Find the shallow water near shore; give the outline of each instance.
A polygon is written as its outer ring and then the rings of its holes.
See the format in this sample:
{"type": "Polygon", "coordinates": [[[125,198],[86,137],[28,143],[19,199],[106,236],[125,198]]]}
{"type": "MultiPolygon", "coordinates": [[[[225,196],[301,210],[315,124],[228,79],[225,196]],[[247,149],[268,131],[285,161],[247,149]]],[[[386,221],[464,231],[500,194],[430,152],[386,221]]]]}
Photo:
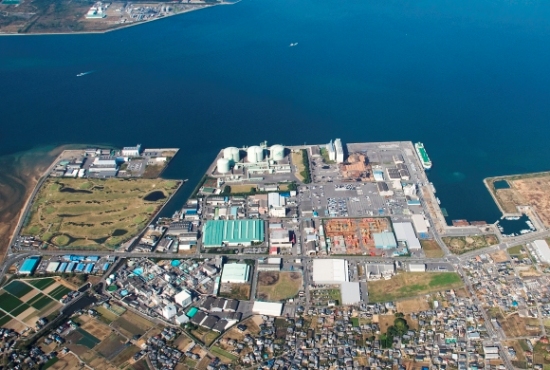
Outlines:
{"type": "MultiPolygon", "coordinates": [[[[227,146],[253,145],[265,140],[284,144],[323,143],[340,136],[344,142],[409,140],[423,142],[434,164],[428,175],[451,219],[496,221],[501,215],[481,181],[484,177],[548,170],[550,123],[550,49],[546,47],[550,39],[550,3],[465,0],[460,2],[376,0],[343,2],[303,0],[257,1],[245,0],[235,5],[216,7],[106,34],[57,36],[0,37],[0,109],[0,156],[40,147],[72,143],[105,143],[117,146],[141,144],[148,147],[178,147],[182,148],[163,176],[190,180],[163,211],[169,215],[187,198],[218,151],[227,146]],[[76,77],[78,73],[94,70],[92,74],[76,77]]],[[[12,195],[19,184],[9,176],[22,163],[14,157],[0,161],[0,183],[12,181],[12,195]]]]}

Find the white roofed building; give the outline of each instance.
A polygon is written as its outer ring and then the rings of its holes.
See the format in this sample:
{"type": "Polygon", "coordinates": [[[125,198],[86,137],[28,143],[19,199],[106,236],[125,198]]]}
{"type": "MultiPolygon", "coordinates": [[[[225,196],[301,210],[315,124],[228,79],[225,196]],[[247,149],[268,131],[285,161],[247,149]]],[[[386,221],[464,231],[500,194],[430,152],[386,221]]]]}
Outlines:
{"type": "Polygon", "coordinates": [[[419,240],[416,236],[413,228],[411,223],[407,222],[401,223],[393,223],[394,230],[397,241],[406,243],[409,250],[421,250],[421,245],[419,240]]]}
{"type": "Polygon", "coordinates": [[[537,255],[542,263],[550,264],[550,249],[546,241],[544,240],[535,240],[532,244],[535,251],[537,255]]]}
{"type": "Polygon", "coordinates": [[[175,305],[173,304],[169,304],[165,306],[164,306],[162,310],[162,316],[168,320],[169,320],[177,314],[177,309],[175,305]]]}
{"type": "Polygon", "coordinates": [[[224,283],[246,283],[249,281],[250,267],[249,265],[242,263],[230,263],[223,265],[223,271],[222,269],[221,282],[224,283]]]}
{"type": "Polygon", "coordinates": [[[268,302],[255,301],[252,309],[253,313],[269,316],[280,316],[282,315],[283,305],[282,303],[268,302]]]}
{"type": "Polygon", "coordinates": [[[338,259],[314,259],[313,262],[313,275],[312,279],[315,284],[337,284],[349,281],[348,263],[346,260],[338,259]]]}
{"type": "Polygon", "coordinates": [[[190,292],[184,289],[173,297],[176,303],[185,308],[185,307],[189,306],[192,302],[192,296],[190,292]]]}
{"type": "Polygon", "coordinates": [[[124,147],[121,152],[122,156],[127,157],[139,157],[141,154],[141,144],[137,144],[136,146],[128,147],[124,147]]]}
{"type": "Polygon", "coordinates": [[[427,234],[428,232],[428,228],[427,223],[423,215],[418,214],[414,214],[411,216],[411,220],[413,224],[416,231],[417,235],[422,234],[427,234]]]}

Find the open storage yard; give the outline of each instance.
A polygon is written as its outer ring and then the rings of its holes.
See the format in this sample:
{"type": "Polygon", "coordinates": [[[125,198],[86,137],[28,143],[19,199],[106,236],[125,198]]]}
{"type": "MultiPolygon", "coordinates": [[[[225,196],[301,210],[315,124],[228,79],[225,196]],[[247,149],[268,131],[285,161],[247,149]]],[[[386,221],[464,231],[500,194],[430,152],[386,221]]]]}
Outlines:
{"type": "Polygon", "coordinates": [[[63,178],[47,180],[37,194],[32,205],[32,212],[22,231],[22,235],[38,236],[42,240],[59,247],[85,247],[99,249],[116,247],[137,234],[178,187],[178,181],[157,179],[114,179],[98,180],[63,178]]]}
{"type": "Polygon", "coordinates": [[[396,275],[388,280],[368,281],[369,302],[381,302],[394,301],[403,298],[417,296],[437,291],[461,287],[463,283],[459,275],[453,272],[434,273],[430,272],[418,273],[409,273],[405,272],[396,275]]]}
{"type": "Polygon", "coordinates": [[[266,301],[280,301],[295,297],[298,293],[302,286],[302,274],[297,272],[292,272],[260,271],[258,275],[257,298],[266,301]]]}
{"type": "Polygon", "coordinates": [[[470,251],[487,247],[498,244],[499,242],[497,236],[490,234],[492,235],[459,236],[453,237],[443,237],[442,239],[452,253],[458,254],[462,254],[470,251]]]}
{"type": "Polygon", "coordinates": [[[550,227],[550,172],[538,173],[495,178],[486,179],[486,183],[489,189],[493,194],[502,210],[507,213],[518,213],[517,206],[531,206],[536,212],[540,219],[546,227],[550,227]],[[495,181],[506,181],[510,188],[496,189],[494,185],[495,181]]]}
{"type": "Polygon", "coordinates": [[[357,219],[349,218],[324,220],[324,225],[325,235],[331,240],[332,250],[333,254],[347,254],[354,255],[368,253],[374,253],[375,246],[373,234],[385,231],[390,231],[391,229],[388,219],[379,217],[381,218],[363,218],[357,219]]]}

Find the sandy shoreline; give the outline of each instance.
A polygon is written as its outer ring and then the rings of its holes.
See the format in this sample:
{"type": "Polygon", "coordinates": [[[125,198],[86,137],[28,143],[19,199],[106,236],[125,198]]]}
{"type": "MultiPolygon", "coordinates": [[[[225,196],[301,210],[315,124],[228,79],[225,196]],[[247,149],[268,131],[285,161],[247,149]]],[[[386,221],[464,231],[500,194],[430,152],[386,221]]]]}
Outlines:
{"type": "Polygon", "coordinates": [[[7,251],[15,229],[19,222],[23,210],[28,202],[30,196],[39,180],[57,157],[66,149],[70,149],[75,146],[61,146],[54,148],[50,147],[22,152],[0,157],[0,195],[0,258],[2,262],[5,259],[7,251]]]}
{"type": "Polygon", "coordinates": [[[217,6],[222,5],[232,5],[237,3],[242,0],[237,0],[233,2],[225,2],[214,4],[201,4],[194,8],[188,9],[181,12],[165,16],[144,21],[137,22],[129,24],[122,25],[119,27],[101,31],[68,32],[37,33],[4,33],[0,32],[0,37],[5,36],[43,36],[66,35],[71,35],[104,34],[110,32],[119,31],[131,27],[143,25],[152,22],[161,20],[195,11],[206,9],[217,6]]]}

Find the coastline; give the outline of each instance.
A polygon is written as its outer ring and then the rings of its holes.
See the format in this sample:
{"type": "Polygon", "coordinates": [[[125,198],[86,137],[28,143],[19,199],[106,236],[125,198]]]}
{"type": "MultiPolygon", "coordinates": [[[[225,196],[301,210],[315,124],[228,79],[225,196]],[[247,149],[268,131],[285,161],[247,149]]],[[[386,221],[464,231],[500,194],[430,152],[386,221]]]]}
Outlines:
{"type": "Polygon", "coordinates": [[[243,0],[237,0],[233,2],[224,2],[213,4],[198,4],[197,8],[188,9],[181,12],[160,17],[144,21],[137,22],[106,30],[102,31],[94,31],[72,32],[63,32],[41,33],[6,33],[0,32],[0,37],[19,36],[53,36],[57,35],[61,36],[72,35],[91,35],[98,34],[96,35],[104,34],[146,24],[153,22],[162,20],[196,11],[202,10],[210,8],[217,6],[226,5],[233,5],[238,3],[243,0]]]}

